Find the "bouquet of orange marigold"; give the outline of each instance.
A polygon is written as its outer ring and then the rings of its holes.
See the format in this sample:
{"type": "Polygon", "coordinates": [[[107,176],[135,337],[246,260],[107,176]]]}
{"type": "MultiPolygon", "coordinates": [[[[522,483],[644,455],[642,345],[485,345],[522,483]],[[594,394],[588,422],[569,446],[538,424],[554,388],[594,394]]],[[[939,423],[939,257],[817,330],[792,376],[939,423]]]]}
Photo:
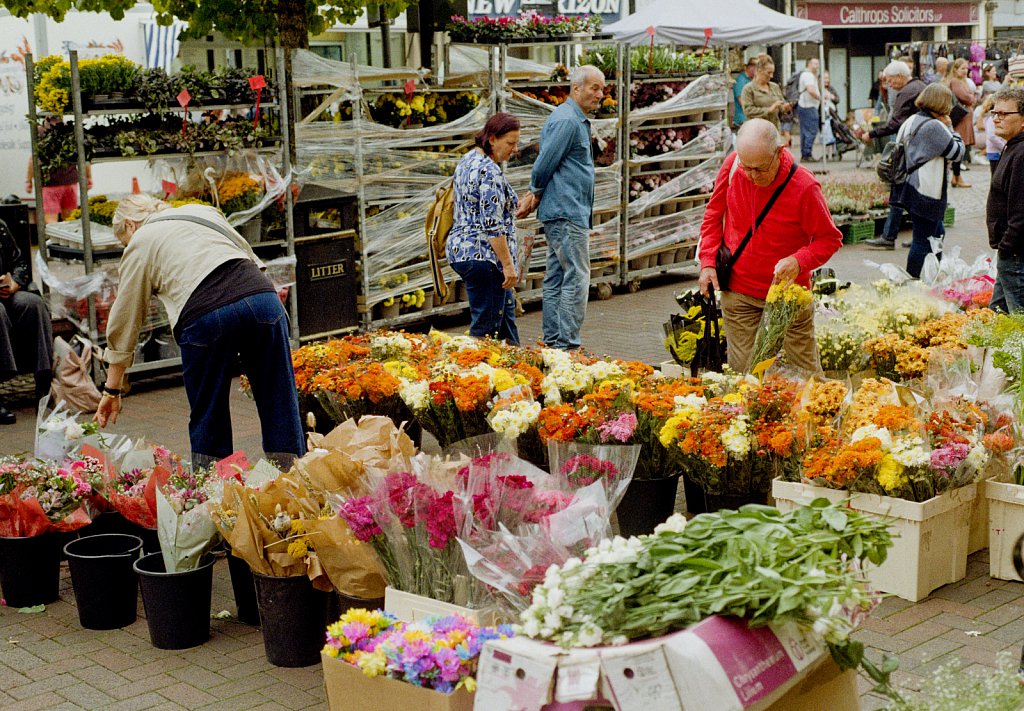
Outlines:
{"type": "Polygon", "coordinates": [[[781,350],[786,333],[800,312],[811,304],[813,294],[806,288],[794,283],[783,284],[779,283],[770,287],[749,363],[751,368],[766,360],[775,357],[781,350]]]}

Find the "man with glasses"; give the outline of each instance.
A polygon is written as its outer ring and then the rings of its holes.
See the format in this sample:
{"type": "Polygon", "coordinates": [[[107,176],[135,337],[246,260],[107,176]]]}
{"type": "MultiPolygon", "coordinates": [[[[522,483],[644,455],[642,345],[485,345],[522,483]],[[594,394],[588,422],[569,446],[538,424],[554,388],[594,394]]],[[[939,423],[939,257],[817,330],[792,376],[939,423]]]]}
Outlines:
{"type": "MultiPolygon", "coordinates": [[[[825,264],[842,245],[842,235],[835,226],[817,180],[809,170],[795,164],[795,158],[785,148],[777,128],[765,119],[749,119],[737,133],[736,151],[727,157],[719,172],[701,226],[699,256],[701,267],[699,282],[701,293],[720,288],[715,258],[723,241],[735,258],[727,286],[720,292],[730,368],[745,373],[755,364],[748,362],[771,284],[795,282],[808,288],[810,272],[825,264]],[[739,249],[749,231],[746,247],[739,249]]],[[[813,328],[813,310],[809,305],[797,318],[783,340],[787,363],[812,372],[821,371],[813,328]]]]}
{"type": "Polygon", "coordinates": [[[1007,142],[992,178],[986,211],[986,218],[990,248],[997,250],[997,276],[991,304],[993,309],[1008,312],[1024,312],[1024,114],[1024,89],[1014,88],[1000,91],[994,95],[993,107],[990,113],[993,119],[996,134],[1007,142]]]}

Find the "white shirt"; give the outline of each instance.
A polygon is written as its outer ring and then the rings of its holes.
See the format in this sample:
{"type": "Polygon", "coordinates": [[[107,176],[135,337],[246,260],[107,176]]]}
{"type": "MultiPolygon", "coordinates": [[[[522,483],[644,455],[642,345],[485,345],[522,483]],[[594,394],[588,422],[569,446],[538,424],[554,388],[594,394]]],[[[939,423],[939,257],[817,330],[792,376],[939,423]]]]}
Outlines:
{"type": "Polygon", "coordinates": [[[821,102],[817,99],[814,99],[807,90],[809,86],[818,87],[818,80],[814,73],[808,70],[804,70],[800,75],[799,86],[800,92],[798,102],[798,106],[805,108],[819,108],[821,102]]]}

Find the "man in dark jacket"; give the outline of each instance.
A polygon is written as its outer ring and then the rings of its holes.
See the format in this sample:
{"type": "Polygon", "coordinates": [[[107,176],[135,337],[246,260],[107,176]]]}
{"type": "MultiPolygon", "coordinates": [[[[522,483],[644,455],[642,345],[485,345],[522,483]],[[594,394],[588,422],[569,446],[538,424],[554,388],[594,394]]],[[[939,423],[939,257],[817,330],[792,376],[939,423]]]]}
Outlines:
{"type": "MultiPolygon", "coordinates": [[[[37,400],[49,393],[53,363],[53,344],[50,315],[45,303],[39,295],[25,290],[32,278],[27,255],[22,254],[6,223],[0,220],[0,382],[11,379],[19,373],[34,373],[37,400]]],[[[15,424],[16,416],[0,401],[0,425],[15,424]]]]}
{"type": "MultiPolygon", "coordinates": [[[[889,120],[876,128],[861,134],[861,138],[866,144],[875,139],[896,134],[904,122],[917,111],[915,101],[926,86],[921,80],[912,78],[910,67],[904,61],[894,60],[882,70],[889,87],[890,99],[896,91],[889,120]]],[[[902,207],[890,206],[890,210],[881,236],[866,241],[867,245],[883,249],[893,250],[903,217],[902,207]]]]}
{"type": "Polygon", "coordinates": [[[994,103],[990,114],[993,118],[996,134],[1007,141],[991,182],[986,211],[986,218],[990,248],[997,250],[997,276],[991,303],[993,309],[1008,312],[1024,312],[1024,199],[1024,88],[1003,89],[994,95],[994,103]]]}

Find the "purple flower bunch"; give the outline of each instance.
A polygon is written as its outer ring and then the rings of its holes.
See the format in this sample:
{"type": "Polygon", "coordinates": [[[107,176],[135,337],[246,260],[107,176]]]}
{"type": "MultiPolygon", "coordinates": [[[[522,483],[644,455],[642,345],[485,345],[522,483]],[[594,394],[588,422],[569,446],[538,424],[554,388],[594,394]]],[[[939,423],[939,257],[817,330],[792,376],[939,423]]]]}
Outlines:
{"type": "Polygon", "coordinates": [[[930,457],[930,465],[932,469],[951,476],[966,458],[970,452],[970,445],[959,442],[950,442],[940,447],[932,450],[930,457]]]}
{"type": "Polygon", "coordinates": [[[602,479],[612,480],[619,475],[619,470],[612,462],[591,455],[577,454],[568,459],[561,468],[560,473],[566,476],[574,487],[584,487],[602,479]]]}

